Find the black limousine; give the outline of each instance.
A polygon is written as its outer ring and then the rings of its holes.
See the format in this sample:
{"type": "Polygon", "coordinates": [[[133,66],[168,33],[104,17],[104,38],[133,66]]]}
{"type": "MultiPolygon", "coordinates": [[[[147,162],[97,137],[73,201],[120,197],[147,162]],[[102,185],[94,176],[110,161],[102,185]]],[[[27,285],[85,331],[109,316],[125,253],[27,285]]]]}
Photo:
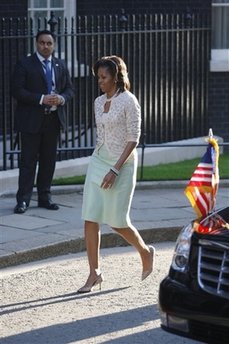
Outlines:
{"type": "Polygon", "coordinates": [[[205,218],[198,222],[195,220],[182,229],[177,240],[172,261],[168,275],[161,281],[159,291],[159,306],[161,318],[161,327],[165,330],[175,334],[194,339],[204,343],[225,344],[229,344],[229,207],[226,207],[212,213],[205,218]]]}

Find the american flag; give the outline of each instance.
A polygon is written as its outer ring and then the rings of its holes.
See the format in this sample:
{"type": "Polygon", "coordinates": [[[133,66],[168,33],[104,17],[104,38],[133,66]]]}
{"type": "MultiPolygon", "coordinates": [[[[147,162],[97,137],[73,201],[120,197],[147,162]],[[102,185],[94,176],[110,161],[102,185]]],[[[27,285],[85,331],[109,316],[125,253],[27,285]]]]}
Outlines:
{"type": "Polygon", "coordinates": [[[194,223],[193,228],[194,226],[194,230],[202,234],[218,234],[222,233],[223,230],[229,229],[229,225],[219,214],[215,214],[212,216],[210,215],[201,221],[195,220],[194,223]]]}
{"type": "Polygon", "coordinates": [[[188,185],[185,190],[185,193],[196,213],[198,217],[203,217],[209,214],[215,208],[216,194],[218,189],[219,179],[218,165],[219,155],[219,150],[217,141],[213,137],[208,139],[209,144],[208,145],[207,150],[194,172],[190,180],[188,185]]]}

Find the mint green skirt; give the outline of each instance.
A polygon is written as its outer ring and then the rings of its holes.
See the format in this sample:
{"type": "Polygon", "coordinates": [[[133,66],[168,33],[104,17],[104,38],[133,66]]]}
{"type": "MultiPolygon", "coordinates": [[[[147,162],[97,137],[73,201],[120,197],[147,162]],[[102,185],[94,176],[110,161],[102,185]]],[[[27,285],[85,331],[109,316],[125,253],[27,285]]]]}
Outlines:
{"type": "Polygon", "coordinates": [[[101,186],[104,176],[108,173],[111,167],[116,163],[117,159],[111,159],[105,146],[103,145],[98,152],[95,150],[90,158],[84,187],[82,211],[82,218],[85,220],[108,225],[115,228],[128,228],[131,224],[129,214],[134,191],[136,183],[137,163],[137,152],[123,165],[118,176],[113,184],[112,188],[104,190],[101,186]]]}

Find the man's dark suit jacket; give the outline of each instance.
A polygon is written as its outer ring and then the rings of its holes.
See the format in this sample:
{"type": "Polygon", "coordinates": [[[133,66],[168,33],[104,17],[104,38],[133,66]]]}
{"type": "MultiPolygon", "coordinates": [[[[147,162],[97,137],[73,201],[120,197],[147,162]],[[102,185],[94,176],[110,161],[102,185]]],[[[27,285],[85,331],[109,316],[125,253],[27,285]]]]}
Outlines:
{"type": "MultiPolygon", "coordinates": [[[[20,132],[36,133],[40,130],[44,116],[44,112],[45,106],[39,104],[42,94],[48,94],[46,79],[42,65],[35,52],[32,56],[23,58],[16,66],[13,74],[12,85],[12,95],[17,100],[17,104],[15,120],[15,129],[20,132]]],[[[57,93],[64,97],[65,101],[65,104],[73,97],[74,92],[69,73],[64,61],[53,57],[52,60],[52,64],[54,69],[56,89],[57,93]]],[[[63,128],[65,128],[66,122],[66,113],[65,106],[57,106],[59,120],[63,128]]]]}

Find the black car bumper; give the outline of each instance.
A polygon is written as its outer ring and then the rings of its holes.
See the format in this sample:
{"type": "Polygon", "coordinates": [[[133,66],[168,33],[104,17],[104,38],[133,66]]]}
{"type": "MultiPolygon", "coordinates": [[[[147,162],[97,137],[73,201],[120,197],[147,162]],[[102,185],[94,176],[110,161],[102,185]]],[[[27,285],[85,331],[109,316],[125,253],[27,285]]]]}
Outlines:
{"type": "Polygon", "coordinates": [[[197,288],[195,292],[186,286],[173,280],[168,276],[160,283],[159,298],[159,305],[161,313],[162,323],[162,328],[168,331],[198,340],[207,343],[221,343],[219,344],[229,343],[229,303],[219,297],[211,295],[197,288]]]}

